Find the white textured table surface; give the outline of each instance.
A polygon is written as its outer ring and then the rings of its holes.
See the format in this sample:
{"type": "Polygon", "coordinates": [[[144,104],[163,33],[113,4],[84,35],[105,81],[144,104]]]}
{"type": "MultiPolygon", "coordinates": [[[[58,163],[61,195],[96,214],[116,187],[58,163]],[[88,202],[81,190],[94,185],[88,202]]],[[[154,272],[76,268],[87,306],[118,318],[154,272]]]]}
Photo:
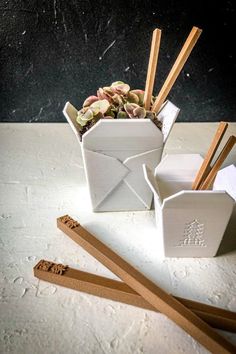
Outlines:
{"type": "MultiPolygon", "coordinates": [[[[212,259],[164,259],[160,250],[158,236],[156,232],[153,212],[91,213],[79,145],[67,124],[0,124],[0,225],[1,229],[0,240],[0,353],[34,354],[41,353],[95,353],[146,354],[163,353],[206,353],[207,351],[182,330],[163,315],[149,311],[95,297],[40,281],[33,277],[32,267],[42,258],[71,265],[70,266],[116,279],[115,276],[56,228],[56,218],[68,213],[84,226],[164,289],[172,294],[192,299],[236,311],[236,218],[234,213],[220,248],[220,255],[212,259]]],[[[217,127],[215,123],[177,123],[174,127],[166,147],[167,152],[199,152],[204,154],[217,127]]],[[[231,134],[236,134],[236,123],[230,125],[225,139],[231,134]]],[[[225,165],[236,162],[236,150],[235,148],[225,165]]],[[[226,337],[236,344],[236,334],[221,332],[226,337]]]]}

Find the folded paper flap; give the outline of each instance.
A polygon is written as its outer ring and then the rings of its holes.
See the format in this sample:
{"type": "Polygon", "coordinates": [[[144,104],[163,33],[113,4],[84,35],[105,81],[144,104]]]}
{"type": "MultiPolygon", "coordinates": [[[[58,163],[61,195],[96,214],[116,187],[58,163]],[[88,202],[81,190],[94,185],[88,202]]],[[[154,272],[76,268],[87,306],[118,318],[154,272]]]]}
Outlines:
{"type": "Polygon", "coordinates": [[[163,136],[161,132],[150,119],[101,119],[90,129],[83,135],[83,144],[84,148],[94,150],[135,150],[140,151],[153,150],[163,146],[163,136]]]}
{"type": "MultiPolygon", "coordinates": [[[[143,159],[150,155],[150,156],[154,155],[154,157],[160,155],[158,154],[162,154],[163,149],[161,146],[160,148],[146,151],[142,152],[140,152],[131,156],[130,156],[124,161],[122,162],[131,168],[137,168],[135,167],[141,168],[142,164],[144,163],[143,159]],[[137,163],[138,161],[138,165],[137,163]]],[[[155,164],[155,160],[154,158],[154,162],[155,164]]],[[[152,160],[153,162],[153,157],[152,160]]]]}
{"type": "Polygon", "coordinates": [[[154,195],[161,204],[161,199],[159,190],[158,185],[156,181],[155,177],[152,171],[147,165],[143,164],[143,169],[144,177],[147,183],[154,195]]]}
{"type": "MultiPolygon", "coordinates": [[[[95,151],[102,154],[116,158],[120,161],[124,163],[130,159],[135,159],[137,156],[137,158],[143,154],[148,153],[149,151],[149,150],[144,151],[142,150],[111,150],[107,149],[109,150],[92,150],[90,151],[95,151]]],[[[157,156],[161,155],[163,150],[162,146],[161,148],[152,150],[151,151],[157,151],[157,156]]]]}
{"type": "Polygon", "coordinates": [[[167,154],[162,160],[155,170],[155,176],[163,180],[173,181],[186,180],[194,180],[195,177],[204,159],[198,154],[167,154]]]}
{"type": "Polygon", "coordinates": [[[63,113],[73,131],[78,139],[80,140],[78,124],[76,121],[77,115],[77,111],[75,107],[69,102],[68,101],[65,105],[64,110],[63,108],[63,113]]]}
{"type": "Polygon", "coordinates": [[[180,109],[174,105],[174,104],[167,100],[163,105],[163,107],[158,115],[158,119],[162,122],[162,130],[164,144],[166,142],[168,137],[175,122],[180,111],[180,109]]]}
{"type": "Polygon", "coordinates": [[[142,137],[136,139],[122,138],[108,136],[107,138],[95,138],[88,143],[82,139],[82,143],[84,148],[95,151],[112,151],[110,152],[119,151],[126,151],[133,154],[136,152],[138,154],[150,150],[158,149],[163,147],[163,143],[159,140],[153,140],[142,137]]]}
{"type": "Polygon", "coordinates": [[[143,153],[127,158],[123,163],[129,168],[130,172],[125,178],[125,183],[127,183],[130,188],[136,193],[138,199],[140,199],[144,205],[148,208],[150,203],[151,192],[148,186],[145,182],[143,174],[142,164],[148,164],[153,170],[157,162],[160,158],[161,160],[162,148],[153,150],[143,153]]]}
{"type": "Polygon", "coordinates": [[[151,195],[148,188],[144,182],[142,167],[142,163],[145,162],[154,167],[157,163],[162,153],[162,148],[144,152],[130,156],[122,163],[119,159],[113,156],[109,156],[109,152],[103,153],[87,149],[83,149],[83,151],[86,175],[90,191],[91,198],[94,208],[97,208],[117,186],[120,182],[124,181],[135,196],[135,197],[139,199],[146,208],[149,208],[151,195]]]}
{"type": "Polygon", "coordinates": [[[225,190],[236,202],[236,167],[233,165],[231,165],[227,167],[222,169],[217,173],[215,181],[213,186],[213,190],[225,190]]]}
{"type": "Polygon", "coordinates": [[[206,190],[202,191],[186,190],[181,191],[168,197],[163,200],[163,208],[190,209],[190,208],[195,209],[199,208],[203,210],[206,209],[210,210],[214,210],[214,211],[218,209],[222,210],[222,213],[228,212],[232,212],[234,204],[234,200],[227,192],[223,191],[218,191],[206,190]]]}
{"type": "Polygon", "coordinates": [[[143,136],[150,137],[157,137],[162,136],[160,129],[156,127],[154,123],[150,119],[144,118],[146,119],[101,119],[87,132],[85,134],[87,141],[89,135],[94,137],[105,137],[109,134],[120,137],[129,137],[127,138],[133,137],[135,138],[143,136]],[[135,131],[133,126],[135,122],[135,131]],[[114,127],[115,124],[115,129],[114,127]]]}
{"type": "Polygon", "coordinates": [[[123,179],[129,172],[129,169],[121,162],[116,158],[107,155],[84,149],[84,159],[86,175],[88,183],[90,189],[90,193],[93,206],[96,208],[107,196],[123,179]],[[109,172],[112,171],[112,173],[109,172]]]}

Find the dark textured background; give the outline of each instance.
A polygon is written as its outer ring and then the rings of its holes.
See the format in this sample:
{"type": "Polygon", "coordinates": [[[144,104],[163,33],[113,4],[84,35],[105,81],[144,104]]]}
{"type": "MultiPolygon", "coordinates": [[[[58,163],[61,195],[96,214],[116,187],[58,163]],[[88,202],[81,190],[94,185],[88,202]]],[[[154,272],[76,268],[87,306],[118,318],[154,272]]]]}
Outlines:
{"type": "Polygon", "coordinates": [[[96,92],[97,87],[108,85],[114,81],[121,80],[130,84],[132,88],[144,88],[152,32],[156,26],[163,30],[155,92],[157,93],[181,47],[193,25],[201,27],[203,32],[189,59],[168,98],[182,109],[178,121],[216,121],[223,120],[236,121],[235,79],[236,68],[234,51],[235,47],[235,1],[195,1],[119,1],[33,0],[0,0],[0,78],[0,121],[16,122],[20,121],[39,122],[52,121],[65,121],[61,112],[67,99],[79,108],[86,97],[96,92]]]}

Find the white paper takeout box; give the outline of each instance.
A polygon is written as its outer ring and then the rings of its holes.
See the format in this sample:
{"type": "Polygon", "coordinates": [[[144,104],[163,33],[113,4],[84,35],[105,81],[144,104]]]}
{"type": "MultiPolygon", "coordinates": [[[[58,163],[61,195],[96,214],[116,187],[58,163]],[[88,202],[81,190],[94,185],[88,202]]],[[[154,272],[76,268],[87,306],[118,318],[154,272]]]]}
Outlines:
{"type": "Polygon", "coordinates": [[[199,154],[177,154],[175,155],[166,155],[155,169],[155,176],[147,166],[143,165],[145,178],[150,188],[154,194],[156,221],[158,231],[158,235],[162,238],[164,253],[165,257],[212,257],[216,255],[218,249],[233,209],[234,204],[234,200],[226,191],[212,190],[196,191],[191,189],[192,184],[202,163],[203,159],[199,154]]]}
{"type": "Polygon", "coordinates": [[[78,125],[76,122],[77,110],[67,101],[63,112],[72,129],[76,135],[81,145],[86,177],[93,211],[118,211],[141,210],[150,209],[152,201],[152,193],[147,185],[143,175],[142,164],[146,163],[154,170],[155,166],[160,162],[164,146],[173,125],[179,113],[179,109],[169,101],[167,101],[160,112],[159,117],[163,124],[162,131],[149,119],[101,119],[90,129],[83,135],[81,143],[79,138],[78,125]]]}

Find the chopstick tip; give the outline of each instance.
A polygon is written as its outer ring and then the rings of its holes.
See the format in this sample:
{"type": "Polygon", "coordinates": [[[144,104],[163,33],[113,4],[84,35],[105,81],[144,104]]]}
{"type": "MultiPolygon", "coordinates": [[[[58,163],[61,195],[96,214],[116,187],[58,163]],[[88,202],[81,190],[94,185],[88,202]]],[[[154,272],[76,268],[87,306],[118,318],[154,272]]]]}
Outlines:
{"type": "Polygon", "coordinates": [[[220,124],[224,125],[228,125],[228,122],[224,121],[220,121],[220,124]]]}
{"type": "Polygon", "coordinates": [[[158,28],[155,28],[153,31],[153,37],[156,36],[157,37],[161,37],[162,30],[158,28]]]}
{"type": "Polygon", "coordinates": [[[193,26],[192,30],[193,30],[199,33],[200,34],[201,34],[203,30],[200,28],[196,26],[193,26]]]}

